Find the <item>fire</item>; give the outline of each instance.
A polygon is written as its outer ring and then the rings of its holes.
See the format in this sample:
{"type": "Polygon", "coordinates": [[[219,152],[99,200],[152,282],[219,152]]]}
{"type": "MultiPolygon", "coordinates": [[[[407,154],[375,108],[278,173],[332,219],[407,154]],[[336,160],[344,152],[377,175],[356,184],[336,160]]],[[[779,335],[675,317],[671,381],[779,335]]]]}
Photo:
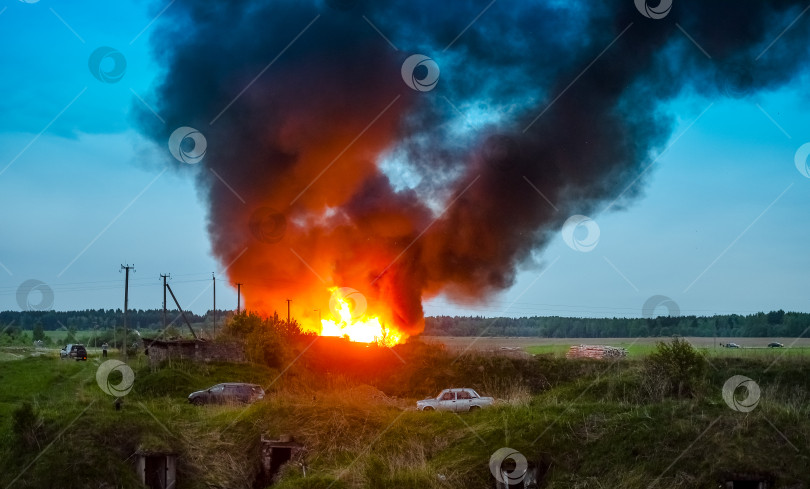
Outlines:
{"type": "Polygon", "coordinates": [[[402,342],[406,339],[406,335],[394,327],[389,326],[379,317],[365,315],[367,305],[365,299],[358,291],[348,288],[331,288],[332,294],[330,301],[330,309],[335,319],[321,319],[321,336],[331,336],[344,337],[354,342],[373,343],[383,346],[392,346],[402,342]]]}

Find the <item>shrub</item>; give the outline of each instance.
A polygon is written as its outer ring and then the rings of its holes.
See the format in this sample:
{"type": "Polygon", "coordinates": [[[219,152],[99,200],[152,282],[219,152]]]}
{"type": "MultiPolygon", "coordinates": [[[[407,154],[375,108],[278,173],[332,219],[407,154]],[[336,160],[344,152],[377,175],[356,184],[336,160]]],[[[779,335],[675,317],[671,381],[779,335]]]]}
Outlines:
{"type": "Polygon", "coordinates": [[[281,320],[276,313],[271,317],[264,318],[255,313],[246,312],[236,315],[228,321],[224,329],[225,335],[241,340],[245,343],[247,356],[250,361],[276,368],[286,366],[293,357],[294,359],[300,341],[308,335],[303,333],[296,321],[289,322],[281,320]]]}
{"type": "Polygon", "coordinates": [[[705,373],[706,361],[702,354],[695,350],[689,342],[680,338],[674,338],[671,343],[657,342],[656,351],[645,360],[645,368],[648,382],[653,384],[647,386],[649,391],[654,394],[671,395],[681,398],[686,397],[695,397],[700,381],[705,373]]]}

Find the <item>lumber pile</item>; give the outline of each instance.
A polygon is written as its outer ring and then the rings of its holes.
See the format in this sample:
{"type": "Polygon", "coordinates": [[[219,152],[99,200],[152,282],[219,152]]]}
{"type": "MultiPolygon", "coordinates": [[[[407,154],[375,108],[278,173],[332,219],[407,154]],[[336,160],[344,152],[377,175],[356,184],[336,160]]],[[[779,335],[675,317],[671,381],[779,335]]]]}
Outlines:
{"type": "Polygon", "coordinates": [[[627,354],[627,350],[623,348],[601,345],[577,345],[569,347],[570,348],[566,355],[566,358],[593,358],[597,359],[620,358],[624,358],[627,354]]]}

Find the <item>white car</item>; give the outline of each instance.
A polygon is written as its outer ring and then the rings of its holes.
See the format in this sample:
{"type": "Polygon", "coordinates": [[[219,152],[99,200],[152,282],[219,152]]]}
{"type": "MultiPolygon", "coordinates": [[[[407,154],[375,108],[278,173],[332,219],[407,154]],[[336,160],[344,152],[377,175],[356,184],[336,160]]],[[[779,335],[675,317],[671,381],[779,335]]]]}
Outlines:
{"type": "Polygon", "coordinates": [[[417,410],[424,411],[431,411],[435,410],[442,411],[461,412],[474,411],[484,407],[488,407],[494,405],[494,399],[491,397],[481,397],[474,389],[468,388],[454,388],[442,390],[436,398],[427,398],[423,400],[417,401],[417,410]]]}

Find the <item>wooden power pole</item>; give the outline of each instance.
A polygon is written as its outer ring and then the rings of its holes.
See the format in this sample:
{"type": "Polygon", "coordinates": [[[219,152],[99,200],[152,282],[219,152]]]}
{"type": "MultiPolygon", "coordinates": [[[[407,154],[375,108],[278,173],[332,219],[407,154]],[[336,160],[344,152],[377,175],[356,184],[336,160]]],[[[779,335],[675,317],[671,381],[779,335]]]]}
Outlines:
{"type": "Polygon", "coordinates": [[[167,288],[176,305],[188,327],[195,339],[195,341],[199,339],[193,329],[190,323],[185,315],[184,311],[180,305],[170,286],[167,284],[167,288]]]}
{"type": "Polygon", "coordinates": [[[241,306],[241,283],[237,283],[237,314],[241,313],[240,312],[241,306]]]}
{"type": "Polygon", "coordinates": [[[163,281],[163,313],[162,311],[163,329],[165,330],[167,326],[167,297],[166,292],[167,284],[167,280],[170,276],[170,274],[159,274],[163,281]]]}
{"type": "Polygon", "coordinates": [[[214,272],[212,272],[213,288],[213,323],[214,335],[216,335],[217,323],[216,299],[216,281],[214,272]]]}
{"type": "Polygon", "coordinates": [[[123,352],[124,360],[128,359],[127,358],[127,336],[128,314],[128,284],[129,272],[131,268],[134,272],[134,265],[130,266],[129,264],[126,265],[121,265],[121,269],[125,270],[125,291],[124,314],[124,324],[123,347],[123,352]]]}
{"type": "Polygon", "coordinates": [[[290,324],[290,307],[291,299],[286,299],[288,308],[288,314],[287,316],[288,324],[290,324]]]}

